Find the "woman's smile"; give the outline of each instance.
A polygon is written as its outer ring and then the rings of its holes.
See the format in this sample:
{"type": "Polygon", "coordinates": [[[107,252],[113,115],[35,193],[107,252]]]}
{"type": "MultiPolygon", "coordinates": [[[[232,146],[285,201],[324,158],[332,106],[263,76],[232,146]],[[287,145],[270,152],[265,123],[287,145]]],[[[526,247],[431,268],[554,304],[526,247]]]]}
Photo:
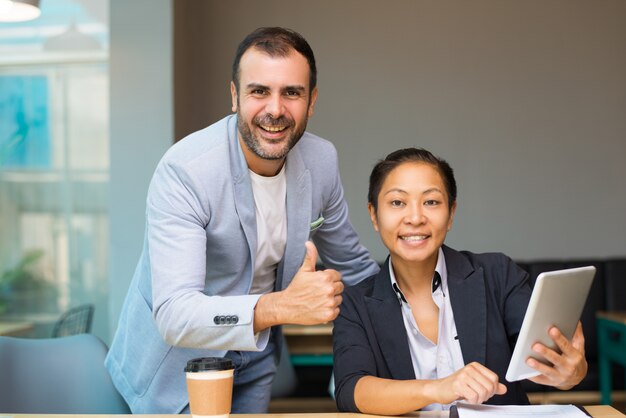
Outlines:
{"type": "Polygon", "coordinates": [[[379,233],[383,242],[390,252],[394,265],[398,263],[422,263],[433,264],[451,226],[455,207],[450,208],[444,182],[436,168],[430,164],[419,162],[407,162],[399,165],[388,174],[383,183],[378,196],[377,210],[370,204],[370,214],[374,227],[379,233]]]}

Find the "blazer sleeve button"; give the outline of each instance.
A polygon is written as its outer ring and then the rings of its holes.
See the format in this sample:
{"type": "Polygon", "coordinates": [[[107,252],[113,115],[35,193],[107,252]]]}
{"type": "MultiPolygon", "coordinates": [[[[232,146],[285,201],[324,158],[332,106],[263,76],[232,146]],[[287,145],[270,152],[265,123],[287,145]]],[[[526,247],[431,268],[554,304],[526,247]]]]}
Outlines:
{"type": "Polygon", "coordinates": [[[238,323],[238,319],[239,319],[237,315],[234,315],[232,316],[233,320],[233,324],[237,324],[238,323]]]}
{"type": "Polygon", "coordinates": [[[217,325],[221,324],[220,323],[219,316],[215,316],[213,319],[214,323],[217,325]]]}

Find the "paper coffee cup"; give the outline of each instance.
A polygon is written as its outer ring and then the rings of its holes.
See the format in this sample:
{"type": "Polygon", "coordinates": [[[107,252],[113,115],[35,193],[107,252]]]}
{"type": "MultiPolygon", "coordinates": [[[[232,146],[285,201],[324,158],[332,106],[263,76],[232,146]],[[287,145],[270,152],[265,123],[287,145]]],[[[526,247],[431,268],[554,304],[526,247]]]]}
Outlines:
{"type": "Polygon", "coordinates": [[[189,360],[185,368],[188,394],[191,414],[197,418],[228,418],[231,410],[233,382],[234,366],[231,360],[227,358],[209,357],[189,360]]]}

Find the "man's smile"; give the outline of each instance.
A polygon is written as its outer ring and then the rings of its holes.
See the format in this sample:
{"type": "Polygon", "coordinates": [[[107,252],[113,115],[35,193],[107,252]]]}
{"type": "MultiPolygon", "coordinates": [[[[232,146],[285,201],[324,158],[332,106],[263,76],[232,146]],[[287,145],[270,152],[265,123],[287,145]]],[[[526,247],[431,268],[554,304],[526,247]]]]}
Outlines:
{"type": "Polygon", "coordinates": [[[268,132],[274,133],[283,131],[283,130],[287,129],[287,126],[282,126],[262,125],[258,125],[260,128],[268,132]]]}

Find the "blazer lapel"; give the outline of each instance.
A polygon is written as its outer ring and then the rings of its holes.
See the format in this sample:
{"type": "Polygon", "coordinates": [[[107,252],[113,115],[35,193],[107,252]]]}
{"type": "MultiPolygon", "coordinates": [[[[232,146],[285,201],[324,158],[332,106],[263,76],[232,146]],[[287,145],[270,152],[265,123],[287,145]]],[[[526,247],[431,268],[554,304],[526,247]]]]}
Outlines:
{"type": "Polygon", "coordinates": [[[475,270],[463,255],[449,247],[443,246],[447,270],[449,294],[458,336],[465,364],[475,361],[485,365],[487,336],[486,299],[486,292],[484,280],[484,273],[482,268],[475,270]]]}
{"type": "Polygon", "coordinates": [[[252,274],[254,268],[257,245],[257,237],[255,205],[250,176],[248,170],[248,166],[246,161],[238,139],[237,122],[236,115],[229,120],[228,127],[228,134],[231,174],[232,174],[234,191],[235,205],[235,209],[248,243],[250,255],[252,274]]]}
{"type": "Polygon", "coordinates": [[[404,380],[415,379],[415,375],[410,354],[407,335],[403,320],[401,308],[396,295],[392,288],[389,273],[389,257],[375,279],[374,289],[371,297],[365,297],[365,303],[378,343],[393,379],[404,380]]]}
{"type": "Polygon", "coordinates": [[[310,172],[305,165],[297,145],[289,151],[286,161],[286,187],[287,239],[284,256],[278,267],[276,288],[280,290],[286,285],[285,278],[289,280],[296,274],[302,263],[305,253],[305,243],[309,237],[312,191],[310,172]]]}

